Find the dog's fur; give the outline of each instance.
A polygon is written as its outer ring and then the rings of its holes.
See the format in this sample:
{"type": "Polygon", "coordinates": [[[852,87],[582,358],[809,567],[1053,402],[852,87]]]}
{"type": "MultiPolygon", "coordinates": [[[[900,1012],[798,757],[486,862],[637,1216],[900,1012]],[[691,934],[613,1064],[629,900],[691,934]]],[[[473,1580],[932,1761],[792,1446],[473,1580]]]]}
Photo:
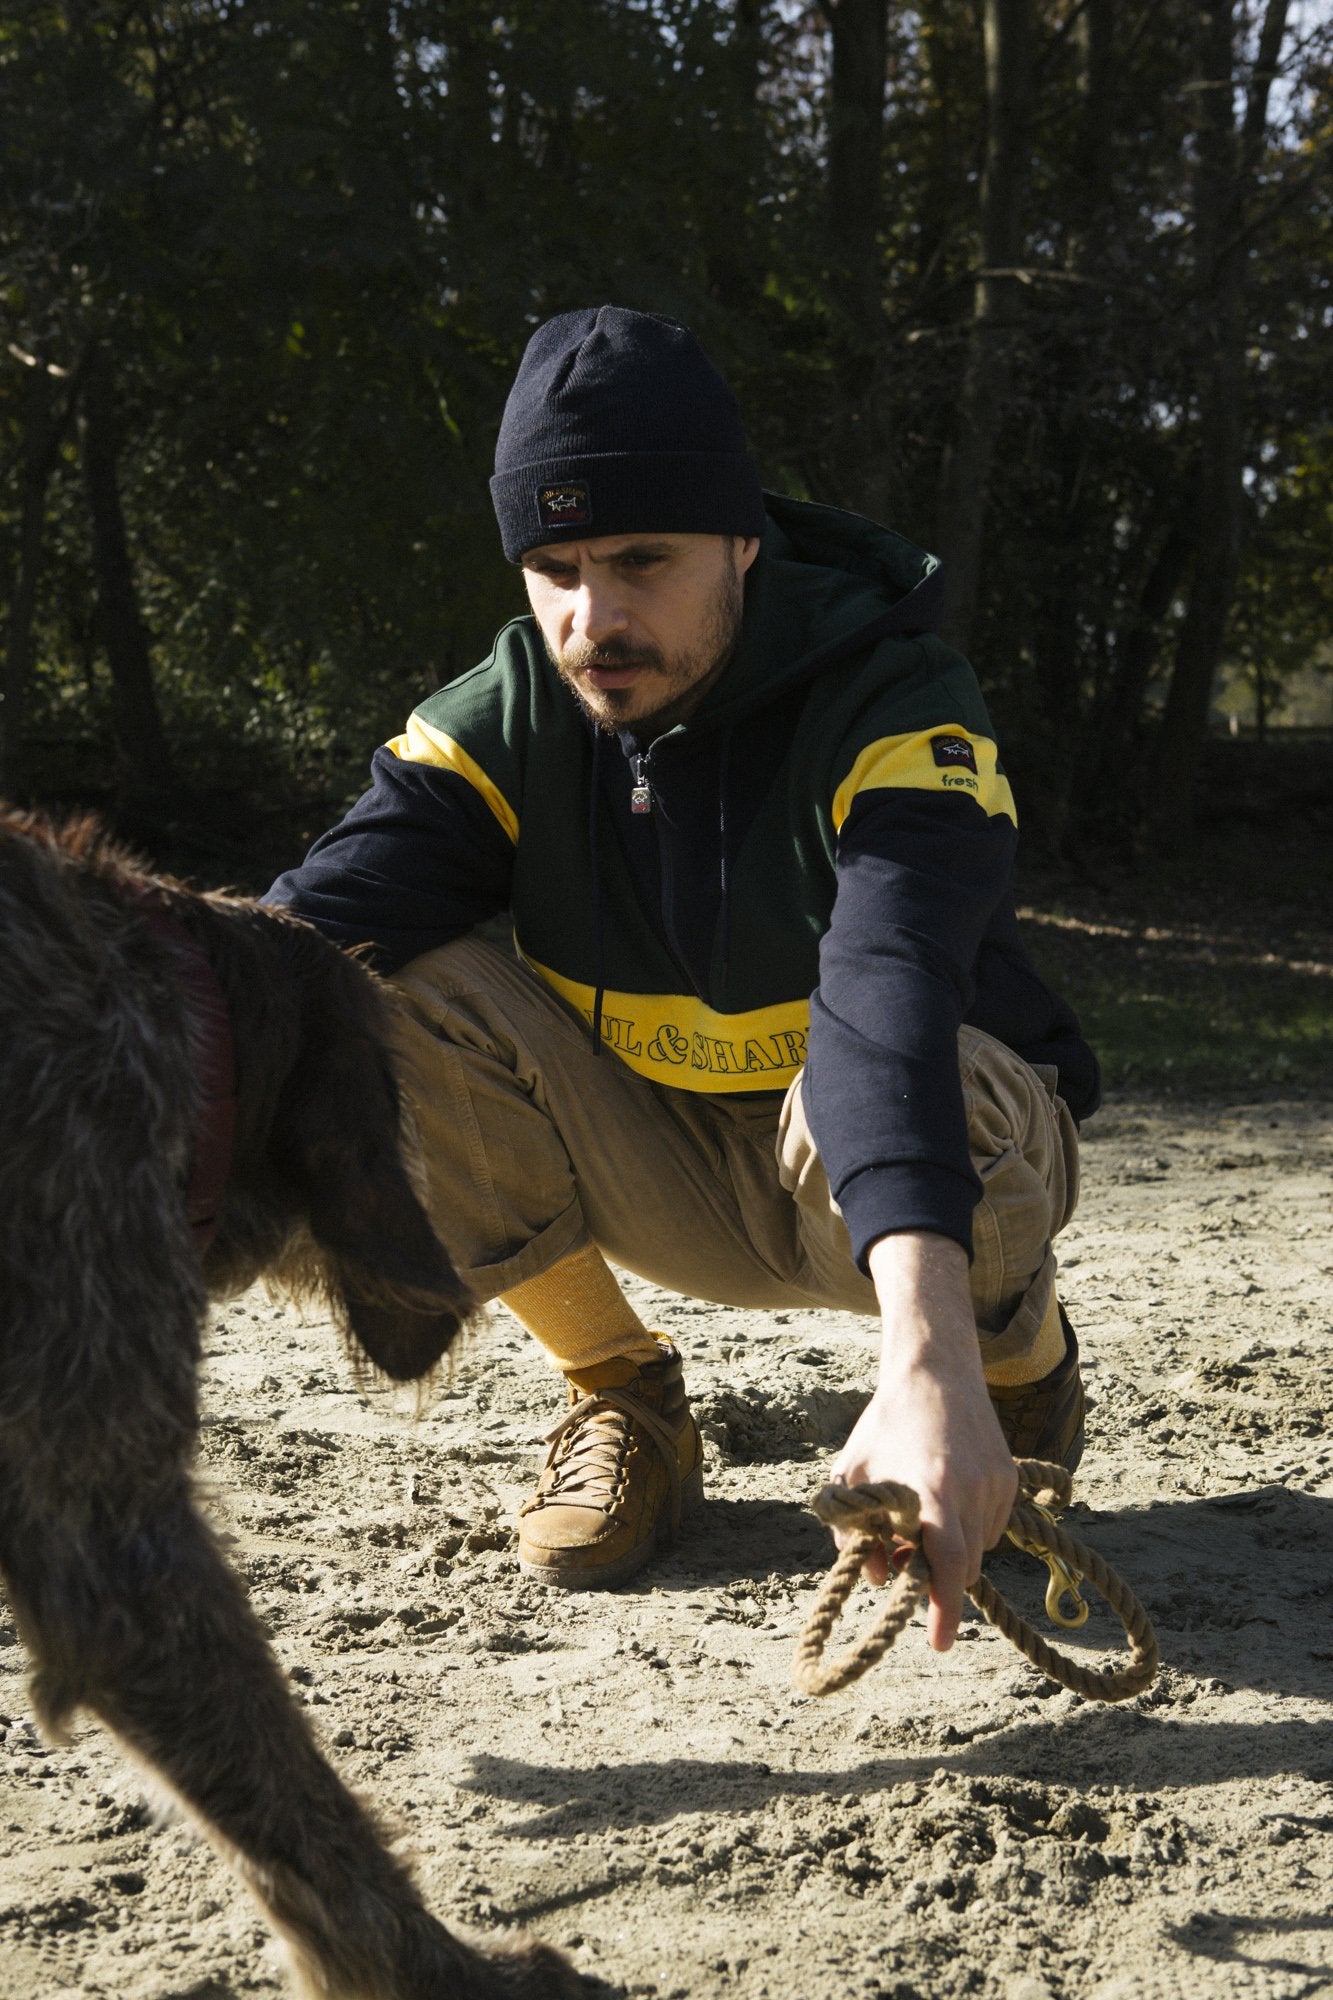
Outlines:
{"type": "Polygon", "coordinates": [[[44,1728],[57,1735],[79,1706],[92,1710],[177,1798],[246,1880],[288,1945],[299,1990],[322,2000],[563,2000],[584,1990],[563,1958],[537,1943],[474,1949],[436,1923],[366,1813],[324,1761],[191,1494],[200,1340],[208,1295],[232,1293],[262,1275],[330,1301],[354,1350],[398,1380],[425,1376],[456,1336],[470,1305],[404,1171],[384,994],[370,973],[303,923],[249,901],[147,877],[88,820],[60,829],[0,807],[0,1569],[34,1666],[33,1699],[44,1728]],[[199,1131],[198,1020],[182,982],[182,954],[146,914],[145,890],[207,955],[228,1003],[236,1048],[237,1120],[234,1158],[214,1240],[201,1257],[187,1218],[185,1188],[199,1131]]]}

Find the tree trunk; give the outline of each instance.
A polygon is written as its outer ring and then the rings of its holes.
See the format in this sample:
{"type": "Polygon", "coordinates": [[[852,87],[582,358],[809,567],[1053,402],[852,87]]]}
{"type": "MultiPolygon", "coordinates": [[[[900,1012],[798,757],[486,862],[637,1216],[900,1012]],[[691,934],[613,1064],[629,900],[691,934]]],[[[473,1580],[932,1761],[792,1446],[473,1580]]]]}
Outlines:
{"type": "Polygon", "coordinates": [[[753,220],[762,160],[759,99],[766,0],[736,0],[733,27],[721,76],[726,96],[727,143],[719,150],[723,178],[720,226],[708,254],[708,284],[712,294],[727,311],[745,314],[754,309],[756,268],[749,228],[753,220]]]}
{"type": "MultiPolygon", "coordinates": [[[[489,20],[475,4],[453,10],[446,59],[447,92],[441,160],[445,176],[446,202],[470,228],[485,229],[493,213],[498,148],[492,144],[492,119],[489,20]]],[[[507,105],[504,133],[506,151],[517,146],[517,121],[507,105]]]]}
{"type": "Polygon", "coordinates": [[[922,71],[922,105],[925,124],[922,175],[915,205],[916,312],[929,315],[938,309],[927,302],[943,265],[966,187],[964,165],[967,149],[962,137],[970,107],[964,79],[966,72],[966,39],[951,0],[921,0],[917,49],[922,71]]]}
{"type": "Polygon", "coordinates": [[[1068,268],[1082,269],[1090,234],[1109,207],[1113,193],[1113,136],[1114,0],[1085,0],[1072,26],[1078,58],[1080,108],[1073,176],[1081,213],[1072,237],[1068,268]]]}
{"type": "Polygon", "coordinates": [[[1090,719],[1083,756],[1078,760],[1085,773],[1080,801],[1070,811],[1079,832],[1103,839],[1109,834],[1132,837],[1142,816],[1142,800],[1135,774],[1140,770],[1137,750],[1146,693],[1160,650],[1163,621],[1185,577],[1194,545],[1187,526],[1193,507],[1192,484],[1180,516],[1168,526],[1148,569],[1131,616],[1119,632],[1113,673],[1090,719]]]}
{"type": "Polygon", "coordinates": [[[93,568],[97,591],[99,637],[108,661],[113,683],[112,721],[121,763],[136,789],[155,796],[174,789],[171,762],[153,681],[148,634],[140,615],[119,487],[113,377],[108,351],[99,344],[89,357],[83,396],[83,465],[91,519],[93,568]]]}
{"type": "Polygon", "coordinates": [[[1267,739],[1267,728],[1269,708],[1269,681],[1261,660],[1256,660],[1254,678],[1255,712],[1255,726],[1257,742],[1264,743],[1267,739]]]}
{"type": "Polygon", "coordinates": [[[877,334],[881,291],[878,240],[881,204],[888,23],[887,0],[825,0],[831,31],[831,70],[828,133],[828,217],[832,293],[859,329],[877,334]]]}
{"type": "Polygon", "coordinates": [[[1195,310],[1208,343],[1199,383],[1200,480],[1195,525],[1196,552],[1190,594],[1152,764],[1152,798],[1146,828],[1149,844],[1158,852],[1175,851],[1188,840],[1193,818],[1193,786],[1235,590],[1243,511],[1246,251],[1242,226],[1266,131],[1268,98],[1285,30],[1288,0],[1268,0],[1242,130],[1237,134],[1232,109],[1234,62],[1234,0],[1207,0],[1203,8],[1197,168],[1195,173],[1194,218],[1200,291],[1195,310]]]}
{"type": "MultiPolygon", "coordinates": [[[[1043,563],[1043,588],[1033,610],[1031,648],[1039,706],[1030,729],[1049,746],[1050,781],[1040,797],[1041,829],[1052,852],[1062,852],[1071,820],[1080,809],[1085,765],[1058,752],[1077,740],[1086,722],[1085,702],[1091,664],[1084,656],[1087,598],[1086,555],[1090,534],[1089,513],[1098,496],[1088,424],[1096,393],[1089,380],[1088,303],[1093,294],[1081,287],[1065,292],[1063,303],[1074,311],[1071,325],[1049,313],[1039,379],[1054,426],[1052,465],[1058,479],[1059,501],[1043,563]]],[[[1096,265],[1113,196],[1112,0],[1084,0],[1072,29],[1078,61],[1079,107],[1065,241],[1064,269],[1072,276],[1083,276],[1096,265]]]]}
{"type": "Polygon", "coordinates": [[[940,520],[944,559],[945,612],[941,631],[948,642],[965,651],[978,596],[988,483],[1008,384],[1007,345],[1021,314],[1020,285],[1013,275],[1024,246],[1022,218],[1027,177],[1031,69],[1028,0],[986,0],[984,15],[987,109],[987,134],[980,209],[981,265],[975,280],[970,340],[961,389],[955,439],[942,467],[940,520]]]}
{"type": "Polygon", "coordinates": [[[11,800],[25,794],[27,782],[26,721],[32,674],[35,662],[34,623],[44,537],[46,497],[64,419],[53,414],[54,382],[47,368],[35,360],[26,369],[24,379],[25,402],[20,457],[20,510],[18,556],[8,622],[3,677],[0,689],[0,789],[11,800]]]}

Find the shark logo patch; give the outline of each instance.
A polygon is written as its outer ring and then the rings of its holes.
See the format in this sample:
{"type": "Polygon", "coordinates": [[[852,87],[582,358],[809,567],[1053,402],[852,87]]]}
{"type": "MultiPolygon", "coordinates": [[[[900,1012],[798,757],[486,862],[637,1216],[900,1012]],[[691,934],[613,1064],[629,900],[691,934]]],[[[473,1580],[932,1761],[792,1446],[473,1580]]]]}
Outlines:
{"type": "Polygon", "coordinates": [[[540,523],[543,528],[553,528],[588,525],[593,519],[589,486],[583,481],[567,481],[540,486],[537,491],[537,504],[540,523]]]}
{"type": "Polygon", "coordinates": [[[941,734],[931,737],[931,749],[934,762],[940,768],[962,767],[977,775],[978,768],[972,746],[966,738],[951,734],[941,734]]]}

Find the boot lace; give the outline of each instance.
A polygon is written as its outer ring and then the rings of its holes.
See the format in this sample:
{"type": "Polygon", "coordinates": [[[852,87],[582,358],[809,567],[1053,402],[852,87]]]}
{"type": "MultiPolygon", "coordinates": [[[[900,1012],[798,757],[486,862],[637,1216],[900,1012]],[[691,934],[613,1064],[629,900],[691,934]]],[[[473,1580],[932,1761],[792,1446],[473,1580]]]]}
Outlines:
{"type": "Polygon", "coordinates": [[[672,1532],[679,1528],[682,1508],[681,1485],[675,1434],[666,1423],[627,1388],[608,1387],[585,1396],[571,1406],[544,1438],[551,1447],[546,1464],[552,1480],[519,1509],[522,1515],[549,1505],[574,1505],[612,1513],[622,1497],[626,1461],[635,1425],[656,1446],[668,1473],[672,1532]]]}

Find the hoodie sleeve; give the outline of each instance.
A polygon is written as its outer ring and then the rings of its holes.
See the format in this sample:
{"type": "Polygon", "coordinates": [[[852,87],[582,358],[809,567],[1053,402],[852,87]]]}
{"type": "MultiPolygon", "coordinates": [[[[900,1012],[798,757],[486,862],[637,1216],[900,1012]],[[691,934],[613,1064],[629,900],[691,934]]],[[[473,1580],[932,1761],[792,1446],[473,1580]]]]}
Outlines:
{"type": "Polygon", "coordinates": [[[972,1212],[982,1190],[970,1161],[956,1036],[972,999],[973,968],[989,924],[1010,893],[1016,829],[1012,796],[998,764],[994,743],[972,726],[946,724],[872,742],[855,758],[835,797],[837,891],[831,921],[820,948],[820,984],[813,998],[804,1091],[807,1118],[862,1269],[870,1246],[883,1234],[911,1228],[949,1236],[972,1254],[972,1212]]]}
{"type": "Polygon", "coordinates": [[[368,945],[375,968],[387,974],[424,952],[451,941],[508,906],[517,826],[511,806],[478,763],[450,738],[417,717],[404,735],[374,754],[371,786],[336,826],[317,840],[300,866],[278,877],[264,900],[289,907],[341,944],[368,945]]]}

